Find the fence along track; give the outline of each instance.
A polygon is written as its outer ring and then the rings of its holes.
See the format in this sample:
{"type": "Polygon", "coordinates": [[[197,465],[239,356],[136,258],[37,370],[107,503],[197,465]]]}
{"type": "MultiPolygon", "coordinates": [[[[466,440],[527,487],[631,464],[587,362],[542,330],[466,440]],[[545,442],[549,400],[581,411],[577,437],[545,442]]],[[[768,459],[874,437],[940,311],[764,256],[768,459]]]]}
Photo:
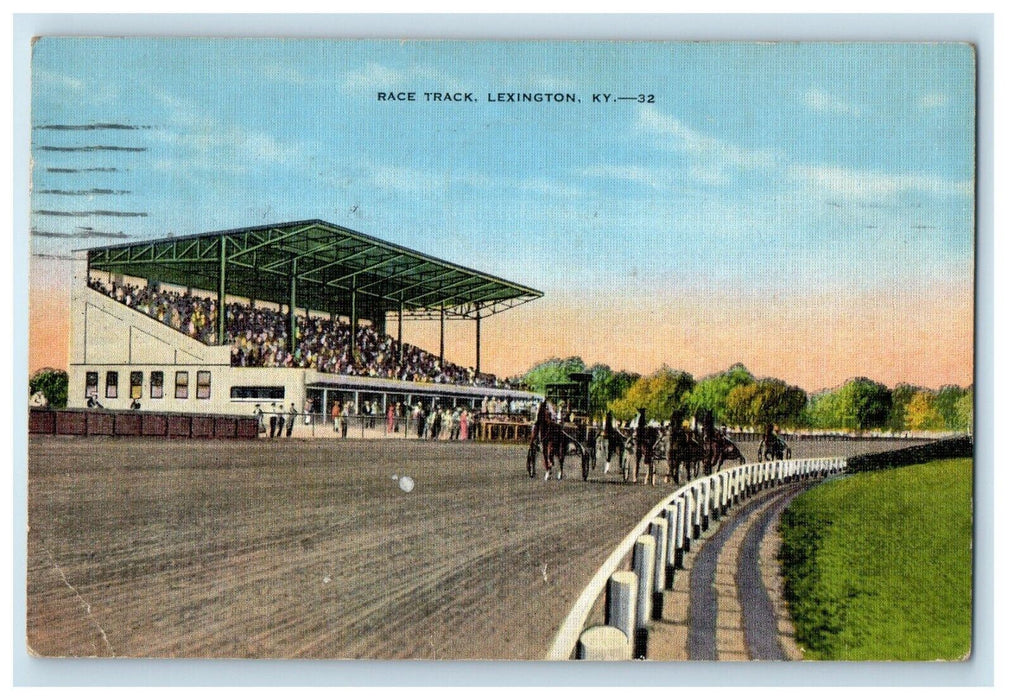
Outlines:
{"type": "MultiPolygon", "coordinates": [[[[667,506],[675,506],[675,529],[661,538],[665,552],[659,559],[675,569],[681,568],[682,552],[689,550],[692,541],[703,536],[711,520],[721,517],[731,506],[766,488],[817,476],[824,477],[846,471],[846,458],[813,458],[738,465],[709,476],[699,477],[660,500],[624,538],[605,561],[580,595],[559,629],[547,655],[546,660],[564,660],[573,658],[596,603],[623,562],[631,553],[639,538],[647,532],[654,519],[667,517],[667,506]]],[[[635,586],[639,590],[648,585],[653,593],[660,593],[658,581],[672,581],[672,571],[661,577],[655,576],[651,566],[639,570],[635,586]]],[[[632,658],[635,650],[635,629],[620,630],[627,640],[625,658],[632,658]]],[[[615,654],[615,647],[604,654],[615,654]]],[[[613,655],[607,658],[621,658],[613,655]]]]}

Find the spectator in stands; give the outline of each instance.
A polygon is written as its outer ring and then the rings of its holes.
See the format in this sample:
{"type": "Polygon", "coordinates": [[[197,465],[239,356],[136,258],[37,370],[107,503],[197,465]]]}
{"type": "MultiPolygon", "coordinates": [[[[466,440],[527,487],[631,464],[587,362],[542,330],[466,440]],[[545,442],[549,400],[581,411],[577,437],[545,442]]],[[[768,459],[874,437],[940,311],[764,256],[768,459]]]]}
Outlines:
{"type": "Polygon", "coordinates": [[[234,303],[218,309],[216,299],[188,292],[174,292],[154,286],[139,287],[120,283],[105,284],[93,277],[88,284],[94,289],[206,344],[217,343],[217,316],[224,311],[226,340],[231,346],[231,364],[242,367],[305,367],[328,373],[393,378],[400,380],[496,387],[512,386],[511,382],[445,361],[411,344],[403,344],[399,354],[396,340],[369,327],[355,328],[355,339],[350,324],[317,317],[297,316],[294,350],[289,349],[289,320],[287,315],[275,310],[234,303]],[[349,340],[354,340],[355,355],[349,353],[349,340]]]}

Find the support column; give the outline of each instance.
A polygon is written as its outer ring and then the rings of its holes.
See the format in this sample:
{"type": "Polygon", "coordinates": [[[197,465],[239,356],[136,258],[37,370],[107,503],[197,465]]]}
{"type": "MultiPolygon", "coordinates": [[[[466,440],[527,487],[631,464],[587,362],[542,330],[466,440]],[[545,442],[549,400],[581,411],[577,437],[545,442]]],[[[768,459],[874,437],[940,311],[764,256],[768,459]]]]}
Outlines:
{"type": "Polygon", "coordinates": [[[476,335],[475,337],[476,341],[475,345],[476,349],[475,368],[476,374],[479,374],[481,370],[481,317],[477,309],[476,316],[476,335]]]}
{"type": "Polygon", "coordinates": [[[225,312],[226,280],[226,236],[220,237],[219,248],[219,272],[217,302],[217,342],[220,346],[225,344],[225,312]]]}
{"type": "Polygon", "coordinates": [[[441,368],[442,369],[444,364],[445,342],[445,311],[443,303],[441,303],[440,314],[440,350],[439,357],[441,368]]]}
{"type": "Polygon", "coordinates": [[[350,362],[355,363],[355,354],[356,332],[358,324],[356,277],[352,276],[349,318],[351,329],[349,345],[349,350],[350,362]]]}
{"type": "Polygon", "coordinates": [[[403,354],[403,315],[404,303],[399,301],[398,318],[398,356],[399,362],[403,363],[404,359],[403,354]]]}
{"type": "Polygon", "coordinates": [[[297,346],[296,337],[297,318],[296,315],[296,303],[297,261],[294,257],[291,262],[289,297],[289,352],[294,354],[297,346]]]}

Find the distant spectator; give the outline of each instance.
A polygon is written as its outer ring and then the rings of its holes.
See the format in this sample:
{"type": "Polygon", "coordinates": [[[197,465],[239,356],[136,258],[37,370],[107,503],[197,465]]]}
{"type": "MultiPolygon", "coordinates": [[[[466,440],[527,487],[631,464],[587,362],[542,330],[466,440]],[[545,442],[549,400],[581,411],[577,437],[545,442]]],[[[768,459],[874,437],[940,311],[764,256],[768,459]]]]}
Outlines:
{"type": "Polygon", "coordinates": [[[254,414],[257,419],[258,427],[258,433],[265,433],[264,417],[264,413],[259,404],[255,404],[254,414]]]}

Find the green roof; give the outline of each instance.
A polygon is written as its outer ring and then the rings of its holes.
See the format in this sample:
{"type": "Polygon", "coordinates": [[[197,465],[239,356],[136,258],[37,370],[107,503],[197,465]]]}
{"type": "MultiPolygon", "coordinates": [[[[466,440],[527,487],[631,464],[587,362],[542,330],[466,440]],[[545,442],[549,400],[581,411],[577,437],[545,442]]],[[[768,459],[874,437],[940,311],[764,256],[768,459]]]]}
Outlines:
{"type": "Polygon", "coordinates": [[[439,315],[441,307],[449,317],[473,318],[489,316],[543,296],[540,291],[320,220],[310,220],[88,249],[89,268],[206,290],[218,290],[221,271],[225,273],[225,294],[288,305],[294,277],[296,307],[329,312],[342,312],[350,303],[352,288],[356,290],[358,308],[394,313],[401,307],[407,315],[428,317],[439,315]]]}

